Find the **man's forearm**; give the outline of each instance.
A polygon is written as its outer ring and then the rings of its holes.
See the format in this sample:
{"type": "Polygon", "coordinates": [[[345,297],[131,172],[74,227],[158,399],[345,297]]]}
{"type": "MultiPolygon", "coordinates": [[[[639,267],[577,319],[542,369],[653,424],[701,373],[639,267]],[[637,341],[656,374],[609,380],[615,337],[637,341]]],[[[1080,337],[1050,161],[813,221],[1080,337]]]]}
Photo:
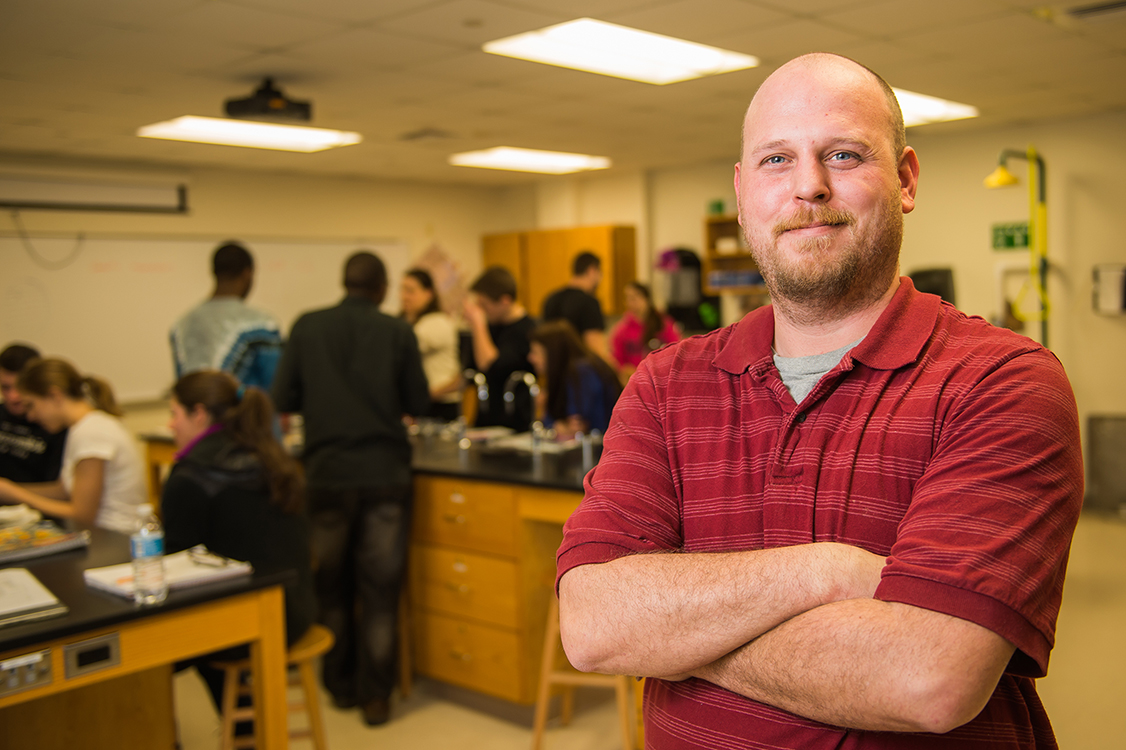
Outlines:
{"type": "Polygon", "coordinates": [[[708,554],[649,554],[624,557],[608,563],[580,566],[565,574],[560,583],[560,622],[564,646],[571,663],[584,671],[664,677],[683,674],[710,663],[796,615],[828,602],[873,595],[884,559],[860,549],[841,544],[821,543],[764,550],[708,554]]]}
{"type": "Polygon", "coordinates": [[[478,371],[485,373],[499,357],[499,352],[490,334],[486,323],[471,321],[471,338],[475,364],[478,371]]]}
{"type": "Polygon", "coordinates": [[[971,622],[921,608],[869,599],[856,599],[829,604],[797,616],[692,675],[753,699],[823,723],[870,731],[945,732],[971,720],[986,704],[1015,648],[998,635],[971,622]]]}

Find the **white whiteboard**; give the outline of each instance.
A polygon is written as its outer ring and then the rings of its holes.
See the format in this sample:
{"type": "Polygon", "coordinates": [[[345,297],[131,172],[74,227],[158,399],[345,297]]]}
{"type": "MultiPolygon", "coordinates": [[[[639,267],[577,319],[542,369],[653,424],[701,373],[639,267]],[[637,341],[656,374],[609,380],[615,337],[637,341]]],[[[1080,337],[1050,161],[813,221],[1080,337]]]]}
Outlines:
{"type": "MultiPolygon", "coordinates": [[[[0,237],[0,348],[16,340],[34,344],[45,355],[67,358],[84,374],[99,375],[110,382],[120,402],[161,398],[172,385],[174,374],[168,338],[169,329],[178,318],[210,295],[214,284],[210,269],[211,254],[224,238],[202,240],[86,239],[72,262],[55,271],[36,262],[19,237],[0,237]]],[[[387,266],[390,288],[384,312],[398,312],[397,284],[410,262],[407,244],[398,240],[344,242],[242,240],[256,260],[255,284],[246,303],[275,315],[285,333],[301,312],[336,304],[343,297],[342,274],[344,260],[360,247],[375,252],[387,266]]],[[[30,241],[37,254],[48,261],[64,261],[75,247],[76,239],[32,237],[30,241]]]]}

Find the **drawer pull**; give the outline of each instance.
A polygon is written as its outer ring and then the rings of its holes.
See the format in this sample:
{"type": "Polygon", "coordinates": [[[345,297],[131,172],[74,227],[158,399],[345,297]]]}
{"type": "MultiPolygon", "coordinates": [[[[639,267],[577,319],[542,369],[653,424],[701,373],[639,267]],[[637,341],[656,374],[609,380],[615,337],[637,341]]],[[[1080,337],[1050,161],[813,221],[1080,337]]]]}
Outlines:
{"type": "Polygon", "coordinates": [[[448,523],[455,524],[466,524],[467,520],[466,516],[459,514],[447,513],[442,515],[442,519],[448,523]]]}
{"type": "Polygon", "coordinates": [[[462,652],[457,650],[451,650],[450,655],[454,660],[465,662],[470,662],[472,659],[472,654],[466,652],[462,652]]]}
{"type": "Polygon", "coordinates": [[[446,582],[446,587],[452,591],[461,594],[467,594],[471,592],[471,587],[463,583],[461,584],[451,581],[446,582]]]}
{"type": "Polygon", "coordinates": [[[464,504],[466,501],[465,497],[461,492],[455,492],[451,493],[449,499],[451,503],[460,504],[464,504]]]}

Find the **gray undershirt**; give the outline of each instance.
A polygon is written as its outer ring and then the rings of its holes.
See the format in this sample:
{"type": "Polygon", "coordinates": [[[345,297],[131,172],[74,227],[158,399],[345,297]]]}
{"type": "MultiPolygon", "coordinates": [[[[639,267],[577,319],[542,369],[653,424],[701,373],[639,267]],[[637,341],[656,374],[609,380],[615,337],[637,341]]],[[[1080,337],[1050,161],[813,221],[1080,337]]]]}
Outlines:
{"type": "Polygon", "coordinates": [[[797,404],[801,404],[804,399],[812,390],[823,376],[831,370],[840,362],[844,355],[862,341],[864,337],[833,351],[821,354],[798,357],[784,357],[774,353],[773,359],[783,382],[797,404]]]}

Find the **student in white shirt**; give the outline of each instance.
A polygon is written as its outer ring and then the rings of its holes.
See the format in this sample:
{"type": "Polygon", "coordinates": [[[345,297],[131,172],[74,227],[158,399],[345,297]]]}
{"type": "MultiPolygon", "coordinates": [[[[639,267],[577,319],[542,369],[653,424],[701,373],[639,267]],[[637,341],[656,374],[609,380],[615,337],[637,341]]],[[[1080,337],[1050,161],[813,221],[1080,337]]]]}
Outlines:
{"type": "Polygon", "coordinates": [[[449,421],[456,420],[460,415],[462,375],[459,353],[459,339],[456,324],[451,316],[442,310],[431,274],[423,269],[416,268],[406,271],[400,286],[401,317],[411,324],[419,344],[423,368],[428,380],[432,407],[427,415],[449,421]]]}
{"type": "Polygon", "coordinates": [[[28,404],[27,417],[53,433],[68,428],[59,480],[51,483],[19,484],[0,479],[0,503],[23,503],[49,516],[70,520],[81,526],[94,526],[131,534],[136,522],[136,506],[144,502],[145,486],[142,464],[132,437],[115,417],[120,415],[110,386],[98,378],[81,376],[71,364],[59,359],[44,359],[29,365],[20,375],[17,385],[22,400],[28,404]]]}

